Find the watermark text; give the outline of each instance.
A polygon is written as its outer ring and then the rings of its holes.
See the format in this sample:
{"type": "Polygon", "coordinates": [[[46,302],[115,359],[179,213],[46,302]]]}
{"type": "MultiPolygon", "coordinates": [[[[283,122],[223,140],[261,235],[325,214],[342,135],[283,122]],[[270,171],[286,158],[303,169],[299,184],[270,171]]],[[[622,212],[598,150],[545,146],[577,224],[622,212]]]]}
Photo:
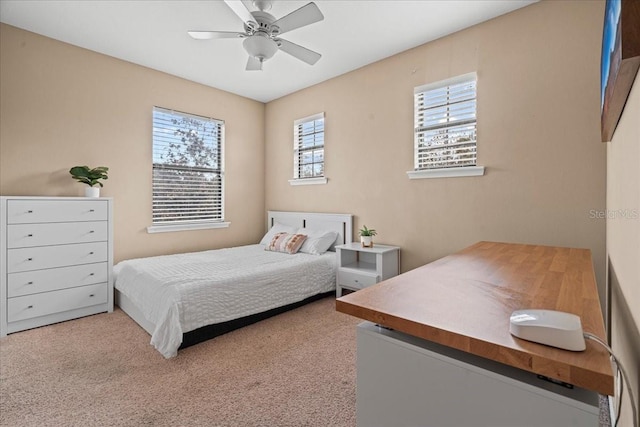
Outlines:
{"type": "Polygon", "coordinates": [[[631,220],[640,218],[640,210],[636,209],[619,209],[613,210],[609,209],[603,210],[597,210],[593,209],[589,211],[589,218],[592,219],[631,219],[631,220]]]}

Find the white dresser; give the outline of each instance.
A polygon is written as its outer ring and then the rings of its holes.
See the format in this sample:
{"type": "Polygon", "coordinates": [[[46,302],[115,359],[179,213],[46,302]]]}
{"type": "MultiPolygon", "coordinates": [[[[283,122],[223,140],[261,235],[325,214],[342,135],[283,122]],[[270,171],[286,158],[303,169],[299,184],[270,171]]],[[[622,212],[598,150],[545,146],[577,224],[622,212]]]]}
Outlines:
{"type": "Polygon", "coordinates": [[[113,230],[112,222],[113,202],[111,198],[53,197],[29,197],[5,196],[0,198],[0,336],[19,331],[101,312],[113,312],[112,268],[113,264],[113,230]]]}

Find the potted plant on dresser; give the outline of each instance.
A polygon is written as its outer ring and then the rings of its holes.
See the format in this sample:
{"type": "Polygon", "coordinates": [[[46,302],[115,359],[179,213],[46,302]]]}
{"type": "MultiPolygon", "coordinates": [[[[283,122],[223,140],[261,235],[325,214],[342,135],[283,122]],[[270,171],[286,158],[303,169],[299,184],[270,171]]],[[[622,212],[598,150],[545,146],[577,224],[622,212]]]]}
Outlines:
{"type": "Polygon", "coordinates": [[[373,236],[377,235],[377,231],[374,229],[367,228],[367,227],[368,226],[364,225],[363,226],[359,231],[359,232],[361,239],[361,243],[363,247],[373,247],[373,243],[372,238],[373,236]]]}
{"type": "Polygon", "coordinates": [[[80,182],[88,185],[89,187],[85,189],[85,197],[100,197],[100,187],[104,187],[100,180],[107,180],[108,167],[100,166],[92,169],[87,166],[74,166],[69,171],[72,177],[73,178],[80,182]]]}

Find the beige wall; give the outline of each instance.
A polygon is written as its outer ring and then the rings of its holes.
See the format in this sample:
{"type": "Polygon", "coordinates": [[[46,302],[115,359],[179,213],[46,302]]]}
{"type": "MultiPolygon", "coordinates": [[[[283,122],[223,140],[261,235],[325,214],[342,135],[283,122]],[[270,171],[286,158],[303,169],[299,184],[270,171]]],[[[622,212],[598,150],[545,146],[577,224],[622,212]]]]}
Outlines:
{"type": "Polygon", "coordinates": [[[116,259],[257,242],[263,232],[265,209],[353,212],[356,227],[366,224],[380,231],[376,241],[401,245],[404,272],[482,239],[591,248],[599,285],[604,288],[605,256],[605,221],[592,219],[590,212],[605,209],[605,144],[599,144],[599,53],[603,2],[541,2],[328,81],[265,105],[254,101],[29,33],[6,25],[1,25],[0,66],[0,195],[80,195],[84,187],[67,176],[69,167],[77,164],[106,165],[112,169],[102,195],[115,197],[116,259]],[[147,235],[151,209],[151,111],[153,104],[226,120],[226,218],[233,223],[229,229],[147,235]],[[488,167],[485,177],[409,180],[405,172],[413,167],[413,87],[472,71],[478,71],[479,163],[488,167]],[[287,181],[292,175],[292,121],[323,110],[326,114],[326,185],[291,187],[287,181]]]}
{"type": "MultiPolygon", "coordinates": [[[[611,142],[607,144],[607,252],[609,260],[609,281],[611,289],[611,341],[614,351],[620,358],[630,377],[636,399],[640,397],[640,231],[640,119],[640,74],[638,74],[611,142]]],[[[633,422],[627,393],[622,412],[621,426],[631,426],[633,422]]]]}
{"type": "Polygon", "coordinates": [[[598,282],[604,299],[605,255],[605,221],[590,218],[591,210],[605,210],[606,146],[600,142],[599,117],[599,58],[604,2],[551,2],[538,3],[266,104],[266,208],[292,210],[301,209],[355,214],[355,228],[365,224],[380,231],[375,241],[402,246],[402,268],[403,272],[482,240],[505,241],[590,248],[593,252],[598,282]],[[473,71],[478,73],[478,163],[487,167],[484,177],[409,180],[405,172],[413,168],[413,87],[473,71]],[[294,119],[325,111],[327,185],[292,186],[286,181],[292,177],[292,128],[294,119]]]}
{"type": "Polygon", "coordinates": [[[257,242],[264,231],[264,104],[40,36],[3,24],[0,28],[0,195],[52,195],[75,196],[83,194],[84,185],[73,180],[68,173],[69,167],[81,164],[109,166],[111,172],[102,193],[115,199],[115,261],[132,257],[215,248],[257,242]],[[151,222],[151,118],[154,105],[225,120],[226,219],[232,223],[229,229],[147,234],[146,228],[151,222]]]}

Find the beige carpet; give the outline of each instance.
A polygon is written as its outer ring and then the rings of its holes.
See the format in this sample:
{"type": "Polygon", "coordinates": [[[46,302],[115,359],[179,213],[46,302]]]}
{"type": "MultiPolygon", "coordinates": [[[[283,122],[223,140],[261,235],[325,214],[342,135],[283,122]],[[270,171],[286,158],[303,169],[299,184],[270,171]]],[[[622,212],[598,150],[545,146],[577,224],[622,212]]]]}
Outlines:
{"type": "Polygon", "coordinates": [[[148,344],[150,337],[120,310],[17,333],[0,340],[0,426],[333,426],[355,426],[355,328],[359,320],[335,311],[335,299],[330,297],[180,351],[176,358],[166,360],[148,344]]]}

